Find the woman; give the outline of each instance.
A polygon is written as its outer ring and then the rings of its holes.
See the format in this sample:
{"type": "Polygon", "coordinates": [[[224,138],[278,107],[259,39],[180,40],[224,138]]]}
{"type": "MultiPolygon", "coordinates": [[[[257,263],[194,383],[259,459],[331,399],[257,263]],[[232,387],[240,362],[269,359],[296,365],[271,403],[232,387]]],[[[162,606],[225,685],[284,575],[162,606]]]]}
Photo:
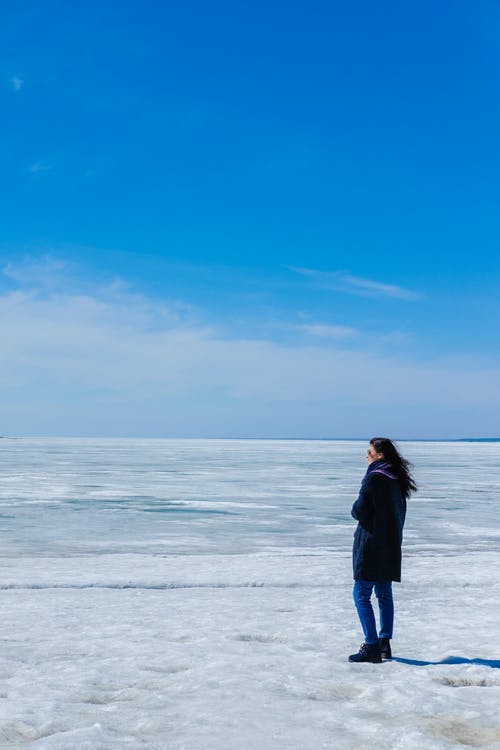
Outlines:
{"type": "Polygon", "coordinates": [[[402,533],[406,512],[406,500],[417,488],[410,471],[410,464],[399,453],[392,441],[387,438],[373,438],[370,442],[367,453],[368,468],[362,483],[359,495],[352,508],[351,514],[358,522],[353,543],[354,600],[364,635],[364,641],[358,653],[349,656],[350,662],[370,662],[379,663],[384,659],[392,658],[390,642],[393,632],[394,609],[392,591],[392,581],[401,581],[401,555],[402,533]],[[380,618],[380,629],[378,635],[371,600],[373,588],[378,599],[380,618]]]}

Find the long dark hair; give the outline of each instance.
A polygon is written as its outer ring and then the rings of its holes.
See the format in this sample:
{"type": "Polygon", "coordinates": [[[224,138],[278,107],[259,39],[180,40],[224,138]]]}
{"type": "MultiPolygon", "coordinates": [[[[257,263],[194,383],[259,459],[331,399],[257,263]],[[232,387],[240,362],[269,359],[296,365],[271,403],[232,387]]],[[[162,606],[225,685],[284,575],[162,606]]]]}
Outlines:
{"type": "Polygon", "coordinates": [[[417,486],[410,471],[412,464],[401,456],[394,443],[388,438],[375,437],[369,441],[377,453],[382,453],[386,461],[391,464],[391,469],[398,479],[404,496],[408,498],[412,492],[417,492],[417,486]]]}

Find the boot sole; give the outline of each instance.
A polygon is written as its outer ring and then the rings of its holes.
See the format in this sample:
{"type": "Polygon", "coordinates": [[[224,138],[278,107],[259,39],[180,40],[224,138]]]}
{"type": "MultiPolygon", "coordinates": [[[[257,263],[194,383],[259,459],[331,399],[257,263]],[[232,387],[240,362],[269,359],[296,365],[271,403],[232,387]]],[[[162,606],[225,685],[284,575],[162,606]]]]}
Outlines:
{"type": "Polygon", "coordinates": [[[349,658],[348,661],[351,663],[377,663],[377,664],[382,662],[382,658],[375,658],[358,660],[349,658]]]}

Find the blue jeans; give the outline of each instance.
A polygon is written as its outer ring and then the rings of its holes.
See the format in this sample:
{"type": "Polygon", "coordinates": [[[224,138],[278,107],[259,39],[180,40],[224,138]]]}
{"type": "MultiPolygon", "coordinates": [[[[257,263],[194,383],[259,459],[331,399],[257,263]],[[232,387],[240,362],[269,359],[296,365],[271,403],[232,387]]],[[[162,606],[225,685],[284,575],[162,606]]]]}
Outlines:
{"type": "Polygon", "coordinates": [[[378,642],[378,638],[392,638],[393,631],[394,609],[392,590],[392,580],[373,581],[357,580],[354,583],[353,595],[355,604],[362,627],[366,644],[372,644],[378,642]],[[375,589],[375,593],[378,600],[380,617],[380,629],[379,634],[377,637],[376,623],[373,609],[371,603],[371,597],[373,588],[375,589]]]}

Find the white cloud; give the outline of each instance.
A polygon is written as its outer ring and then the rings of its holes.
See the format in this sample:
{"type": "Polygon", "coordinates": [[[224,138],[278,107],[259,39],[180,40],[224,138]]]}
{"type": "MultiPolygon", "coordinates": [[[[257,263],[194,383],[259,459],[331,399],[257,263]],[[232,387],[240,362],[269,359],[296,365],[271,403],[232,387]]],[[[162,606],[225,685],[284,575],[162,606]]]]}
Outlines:
{"type": "Polygon", "coordinates": [[[69,268],[67,262],[52,256],[48,253],[37,257],[26,255],[22,261],[15,263],[9,262],[4,265],[1,272],[8,278],[23,286],[34,287],[38,288],[53,284],[66,278],[69,268]]]}
{"type": "Polygon", "coordinates": [[[29,392],[42,398],[47,390],[62,394],[71,391],[81,399],[89,389],[134,399],[144,396],[175,401],[179,394],[197,399],[214,390],[227,399],[248,399],[270,403],[274,401],[306,402],[313,400],[355,403],[360,410],[372,403],[392,409],[404,409],[407,404],[500,404],[497,384],[500,373],[487,372],[464,361],[459,368],[452,362],[414,363],[357,349],[347,351],[329,346],[288,346],[269,340],[251,340],[224,336],[222,331],[193,322],[175,310],[136,295],[104,296],[54,294],[42,298],[34,292],[17,291],[0,296],[2,362],[0,366],[0,379],[4,393],[20,384],[29,392]]]}
{"type": "Polygon", "coordinates": [[[309,343],[299,336],[291,345],[264,338],[251,340],[204,323],[198,311],[188,305],[152,299],[132,292],[121,282],[83,292],[74,281],[64,281],[65,264],[48,256],[27,261],[19,267],[7,265],[4,272],[21,287],[0,296],[0,416],[0,433],[90,434],[291,435],[362,435],[381,431],[402,436],[417,436],[416,424],[421,423],[420,436],[447,436],[452,428],[470,434],[473,421],[484,426],[484,414],[493,421],[500,408],[499,370],[472,360],[411,361],[394,355],[375,354],[353,328],[323,324],[305,324],[297,327],[312,337],[309,343]],[[354,339],[348,349],[335,343],[350,336],[354,339]],[[444,409],[448,416],[439,421],[444,409]]]}
{"type": "Polygon", "coordinates": [[[332,339],[336,340],[341,339],[351,338],[358,335],[358,331],[350,327],[338,325],[324,324],[305,324],[297,327],[298,329],[303,331],[309,335],[314,337],[332,339]]]}
{"type": "Polygon", "coordinates": [[[12,86],[15,91],[19,91],[23,88],[24,84],[24,80],[18,75],[14,75],[10,80],[10,82],[12,86]]]}
{"type": "Polygon", "coordinates": [[[389,297],[405,300],[412,301],[419,299],[421,295],[413,291],[397,285],[389,284],[348,274],[341,272],[328,272],[305,268],[289,267],[294,272],[311,279],[317,283],[321,287],[333,290],[362,296],[389,297]]]}
{"type": "Polygon", "coordinates": [[[419,299],[419,295],[414,291],[398,286],[375,281],[350,275],[341,275],[341,281],[353,290],[359,290],[360,293],[372,294],[391,297],[408,300],[414,300],[419,299]]]}

